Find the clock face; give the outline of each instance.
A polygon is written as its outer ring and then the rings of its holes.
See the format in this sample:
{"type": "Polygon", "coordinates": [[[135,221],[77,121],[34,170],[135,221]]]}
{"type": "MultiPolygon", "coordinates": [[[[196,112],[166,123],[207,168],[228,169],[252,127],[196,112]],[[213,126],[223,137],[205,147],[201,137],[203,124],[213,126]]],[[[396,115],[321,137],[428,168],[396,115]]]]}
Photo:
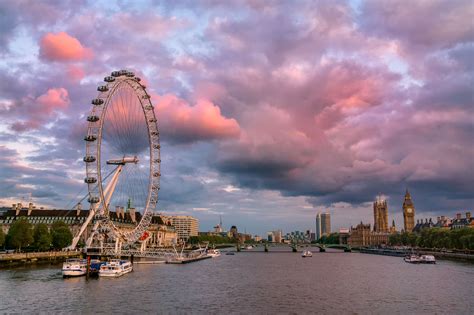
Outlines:
{"type": "Polygon", "coordinates": [[[411,214],[413,210],[411,209],[413,208],[407,208],[406,212],[407,210],[407,213],[411,214]]]}

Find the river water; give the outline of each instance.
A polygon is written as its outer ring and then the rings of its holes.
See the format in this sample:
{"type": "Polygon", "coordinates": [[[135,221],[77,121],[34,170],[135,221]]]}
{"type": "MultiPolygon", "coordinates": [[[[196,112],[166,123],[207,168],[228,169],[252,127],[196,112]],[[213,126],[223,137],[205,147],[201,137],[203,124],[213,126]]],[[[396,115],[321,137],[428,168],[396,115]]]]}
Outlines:
{"type": "Polygon", "coordinates": [[[431,314],[435,313],[474,314],[474,264],[438,260],[437,265],[415,265],[404,263],[402,258],[343,252],[336,250],[320,253],[314,248],[312,258],[302,258],[300,254],[288,252],[277,252],[271,247],[270,253],[254,252],[243,252],[183,265],[134,265],[134,272],[117,279],[62,278],[59,264],[0,270],[0,313],[118,313],[137,314],[144,313],[187,314],[191,313],[220,314],[236,313],[241,314],[301,314],[318,313],[341,314],[351,313],[394,314],[431,314]]]}

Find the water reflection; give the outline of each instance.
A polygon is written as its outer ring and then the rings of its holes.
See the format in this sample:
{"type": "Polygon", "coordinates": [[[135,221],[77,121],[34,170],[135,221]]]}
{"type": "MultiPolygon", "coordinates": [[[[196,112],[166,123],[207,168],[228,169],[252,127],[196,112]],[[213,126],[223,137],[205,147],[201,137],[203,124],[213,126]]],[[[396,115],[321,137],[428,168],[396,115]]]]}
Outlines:
{"type": "Polygon", "coordinates": [[[135,271],[118,279],[94,279],[76,278],[62,279],[60,265],[17,269],[0,271],[0,289],[2,293],[0,312],[31,312],[46,311],[50,312],[119,313],[156,312],[167,313],[312,313],[316,312],[339,313],[473,313],[473,290],[474,268],[471,264],[442,261],[435,265],[415,265],[404,263],[401,258],[329,251],[325,253],[319,253],[313,248],[313,258],[301,258],[300,254],[273,252],[267,253],[238,253],[234,256],[221,255],[217,258],[186,265],[135,265],[135,271]]]}

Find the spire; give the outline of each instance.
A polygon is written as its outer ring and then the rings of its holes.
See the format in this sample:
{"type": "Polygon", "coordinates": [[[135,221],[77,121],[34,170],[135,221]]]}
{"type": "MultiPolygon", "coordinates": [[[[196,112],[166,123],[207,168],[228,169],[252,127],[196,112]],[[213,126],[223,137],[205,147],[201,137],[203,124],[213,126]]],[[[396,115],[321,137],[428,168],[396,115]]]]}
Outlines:
{"type": "Polygon", "coordinates": [[[392,223],[392,227],[395,227],[395,222],[393,218],[392,223]]]}
{"type": "Polygon", "coordinates": [[[411,199],[411,196],[407,188],[406,190],[405,199],[411,199]]]}

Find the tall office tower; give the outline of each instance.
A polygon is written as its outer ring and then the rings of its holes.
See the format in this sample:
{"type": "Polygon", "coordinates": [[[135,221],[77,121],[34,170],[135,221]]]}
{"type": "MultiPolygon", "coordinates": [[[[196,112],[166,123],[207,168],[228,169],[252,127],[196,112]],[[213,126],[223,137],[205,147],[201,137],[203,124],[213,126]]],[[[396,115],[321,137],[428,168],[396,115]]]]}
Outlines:
{"type": "Polygon", "coordinates": [[[330,217],[330,213],[326,212],[328,213],[322,213],[321,216],[321,232],[322,236],[327,235],[329,235],[331,232],[331,226],[330,217]]]}
{"type": "Polygon", "coordinates": [[[413,229],[415,224],[415,208],[410,194],[407,188],[403,205],[403,209],[404,227],[405,232],[412,232],[413,229]]]}
{"type": "Polygon", "coordinates": [[[378,196],[376,200],[373,205],[374,213],[374,231],[377,232],[389,232],[388,219],[388,207],[387,202],[382,196],[378,196]]]}
{"type": "Polygon", "coordinates": [[[317,213],[316,216],[316,240],[319,240],[321,238],[322,234],[321,227],[322,227],[321,220],[321,213],[317,213]]]}
{"type": "Polygon", "coordinates": [[[179,239],[188,240],[190,236],[198,236],[199,226],[199,219],[189,216],[169,216],[171,223],[175,228],[179,239]]]}

